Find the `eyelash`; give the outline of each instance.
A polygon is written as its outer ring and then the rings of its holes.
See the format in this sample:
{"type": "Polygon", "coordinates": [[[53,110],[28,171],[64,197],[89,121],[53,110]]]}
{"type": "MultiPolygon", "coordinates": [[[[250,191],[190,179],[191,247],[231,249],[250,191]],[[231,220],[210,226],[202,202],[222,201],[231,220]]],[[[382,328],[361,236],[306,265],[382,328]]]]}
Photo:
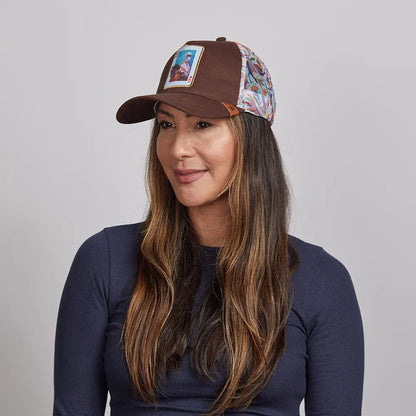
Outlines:
{"type": "MultiPolygon", "coordinates": [[[[212,125],[211,123],[204,121],[200,121],[196,123],[196,128],[201,129],[205,129],[211,127],[212,125]],[[201,125],[204,125],[204,127],[201,127],[201,125]]],[[[173,124],[172,123],[165,120],[163,120],[159,122],[159,127],[162,129],[166,129],[173,126],[173,124]],[[170,126],[166,125],[169,124],[170,126]]]]}
{"type": "Polygon", "coordinates": [[[204,127],[198,127],[204,129],[212,126],[212,124],[208,122],[204,121],[200,121],[196,124],[198,125],[203,124],[206,126],[204,127]]]}

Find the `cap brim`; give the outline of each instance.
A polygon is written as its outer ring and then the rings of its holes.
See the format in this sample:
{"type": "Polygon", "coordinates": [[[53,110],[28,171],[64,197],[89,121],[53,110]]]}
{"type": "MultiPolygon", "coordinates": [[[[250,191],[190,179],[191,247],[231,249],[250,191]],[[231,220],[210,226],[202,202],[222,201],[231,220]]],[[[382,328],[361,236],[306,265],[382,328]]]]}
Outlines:
{"type": "Polygon", "coordinates": [[[244,110],[227,103],[223,103],[219,101],[209,98],[188,93],[174,92],[169,93],[162,93],[131,98],[121,105],[116,114],[116,118],[120,123],[127,124],[137,123],[143,121],[151,119],[155,117],[154,108],[154,104],[158,101],[170,105],[191,115],[209,118],[224,118],[233,116],[244,111],[244,110]]]}

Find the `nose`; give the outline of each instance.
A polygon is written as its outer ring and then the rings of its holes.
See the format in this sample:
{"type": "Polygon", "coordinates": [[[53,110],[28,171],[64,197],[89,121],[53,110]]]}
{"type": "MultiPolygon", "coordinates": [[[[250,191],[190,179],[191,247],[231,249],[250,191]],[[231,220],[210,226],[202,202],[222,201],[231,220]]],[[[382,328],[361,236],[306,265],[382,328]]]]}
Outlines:
{"type": "Polygon", "coordinates": [[[177,127],[174,134],[174,138],[171,145],[171,152],[172,156],[178,159],[182,159],[184,157],[189,157],[195,154],[195,150],[193,144],[193,137],[192,132],[185,128],[181,128],[177,127]]]}

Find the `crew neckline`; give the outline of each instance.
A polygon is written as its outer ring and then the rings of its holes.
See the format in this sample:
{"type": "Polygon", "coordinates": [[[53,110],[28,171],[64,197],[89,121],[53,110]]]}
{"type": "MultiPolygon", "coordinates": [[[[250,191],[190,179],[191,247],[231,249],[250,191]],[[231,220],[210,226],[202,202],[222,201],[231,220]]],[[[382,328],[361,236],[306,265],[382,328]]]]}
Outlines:
{"type": "Polygon", "coordinates": [[[200,247],[205,250],[210,251],[217,251],[223,247],[220,247],[208,246],[202,245],[200,243],[200,247]]]}

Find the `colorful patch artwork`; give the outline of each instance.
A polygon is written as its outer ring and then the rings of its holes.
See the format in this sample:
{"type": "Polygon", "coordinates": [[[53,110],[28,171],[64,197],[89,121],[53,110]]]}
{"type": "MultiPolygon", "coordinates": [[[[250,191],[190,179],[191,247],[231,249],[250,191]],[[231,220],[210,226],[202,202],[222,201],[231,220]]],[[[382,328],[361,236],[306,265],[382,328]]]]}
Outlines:
{"type": "Polygon", "coordinates": [[[183,86],[187,87],[191,86],[195,77],[203,51],[203,46],[185,45],[175,53],[169,73],[165,83],[164,88],[177,87],[183,86]]]}
{"type": "Polygon", "coordinates": [[[242,61],[242,66],[239,96],[237,106],[245,109],[245,111],[267,119],[272,125],[275,111],[275,95],[269,72],[261,59],[245,46],[235,42],[240,50],[242,61]]]}

